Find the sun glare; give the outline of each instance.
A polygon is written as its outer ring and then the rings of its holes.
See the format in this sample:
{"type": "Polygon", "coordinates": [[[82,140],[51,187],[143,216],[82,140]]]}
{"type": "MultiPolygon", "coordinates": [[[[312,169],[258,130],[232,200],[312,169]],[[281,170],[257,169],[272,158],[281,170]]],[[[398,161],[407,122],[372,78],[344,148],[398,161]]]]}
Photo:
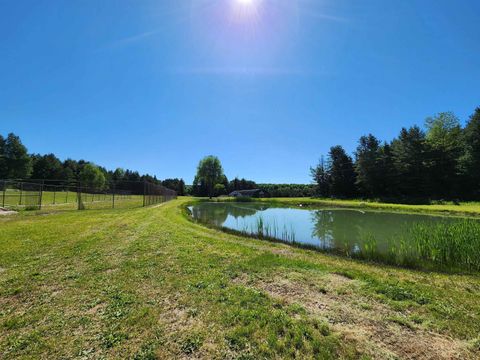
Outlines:
{"type": "Polygon", "coordinates": [[[262,0],[233,0],[232,2],[235,15],[238,18],[249,18],[251,19],[259,16],[260,4],[262,0]]]}

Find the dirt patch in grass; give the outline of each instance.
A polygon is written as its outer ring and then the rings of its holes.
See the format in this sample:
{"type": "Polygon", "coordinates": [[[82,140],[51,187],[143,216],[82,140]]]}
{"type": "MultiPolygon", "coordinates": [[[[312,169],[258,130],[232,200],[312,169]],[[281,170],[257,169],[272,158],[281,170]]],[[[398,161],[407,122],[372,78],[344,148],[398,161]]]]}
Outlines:
{"type": "Polygon", "coordinates": [[[301,305],[310,315],[322,318],[330,324],[333,330],[339,334],[346,341],[353,342],[358,350],[374,359],[473,359],[474,355],[469,350],[466,342],[428,331],[409,320],[408,316],[370,297],[364,297],[356,290],[363,284],[359,281],[339,274],[331,273],[311,279],[305,279],[304,275],[299,273],[290,273],[270,279],[251,279],[245,274],[234,279],[235,283],[260,290],[288,305],[293,304],[301,305]]]}
{"type": "Polygon", "coordinates": [[[106,307],[104,303],[100,303],[92,307],[86,311],[86,314],[93,315],[95,315],[102,312],[105,308],[106,307]]]}
{"type": "Polygon", "coordinates": [[[282,246],[280,247],[276,247],[269,249],[269,251],[275,254],[280,255],[292,255],[293,253],[292,248],[289,246],[282,246]]]}
{"type": "Polygon", "coordinates": [[[0,216],[4,216],[17,214],[17,212],[15,211],[10,210],[3,208],[0,207],[0,216]]]}

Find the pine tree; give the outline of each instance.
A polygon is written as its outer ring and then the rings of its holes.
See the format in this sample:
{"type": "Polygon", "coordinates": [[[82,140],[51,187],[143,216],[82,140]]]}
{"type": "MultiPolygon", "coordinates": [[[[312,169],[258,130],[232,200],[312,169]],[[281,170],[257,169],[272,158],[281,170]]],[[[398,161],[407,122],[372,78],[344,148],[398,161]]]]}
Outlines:
{"type": "Polygon", "coordinates": [[[342,146],[338,145],[330,148],[328,159],[328,169],[330,180],[330,189],[331,195],[339,197],[352,197],[356,193],[355,182],[355,173],[352,158],[348,156],[342,146]]]}
{"type": "Polygon", "coordinates": [[[64,176],[63,167],[61,161],[53,154],[43,155],[45,156],[36,155],[32,156],[32,169],[31,178],[33,179],[64,180],[64,176]]]}
{"type": "Polygon", "coordinates": [[[19,137],[12,133],[10,133],[7,137],[3,147],[3,153],[7,170],[6,173],[6,178],[13,179],[25,179],[29,177],[31,172],[31,159],[26,148],[22,143],[19,137]]]}
{"type": "Polygon", "coordinates": [[[1,134],[0,137],[0,179],[6,179],[8,175],[7,168],[7,166],[5,154],[5,144],[6,142],[3,136],[1,134]]]}
{"type": "Polygon", "coordinates": [[[408,129],[404,128],[401,131],[399,137],[392,142],[392,146],[393,160],[397,176],[396,185],[400,195],[414,197],[424,197],[427,189],[427,180],[428,173],[425,164],[425,154],[426,150],[425,139],[425,134],[417,125],[408,129]]]}
{"type": "Polygon", "coordinates": [[[465,191],[464,196],[469,198],[476,197],[476,198],[480,197],[480,107],[478,107],[470,118],[464,130],[465,147],[461,162],[461,172],[465,185],[465,191]]]}
{"type": "Polygon", "coordinates": [[[459,161],[463,149],[464,149],[461,125],[458,119],[453,113],[445,112],[426,119],[426,126],[427,130],[426,137],[426,151],[428,151],[426,158],[426,165],[428,168],[429,179],[428,190],[429,194],[435,197],[451,197],[455,195],[456,185],[458,183],[459,161]]]}
{"type": "Polygon", "coordinates": [[[310,168],[312,178],[316,185],[316,194],[321,197],[328,197],[330,194],[330,178],[328,170],[323,155],[320,160],[318,165],[314,168],[310,168]]]}
{"type": "Polygon", "coordinates": [[[383,175],[379,166],[381,159],[381,152],[380,143],[374,135],[370,134],[367,136],[363,136],[360,138],[358,146],[355,153],[355,170],[357,175],[356,180],[356,184],[358,187],[361,194],[371,197],[376,196],[380,193],[380,189],[381,179],[383,175]]]}

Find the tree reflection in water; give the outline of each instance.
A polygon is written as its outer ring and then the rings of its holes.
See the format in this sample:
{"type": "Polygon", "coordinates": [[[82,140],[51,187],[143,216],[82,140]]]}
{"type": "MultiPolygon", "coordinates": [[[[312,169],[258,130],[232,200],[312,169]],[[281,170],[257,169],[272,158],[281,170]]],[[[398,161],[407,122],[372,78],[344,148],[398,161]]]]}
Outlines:
{"type": "Polygon", "coordinates": [[[254,203],[202,203],[191,207],[193,217],[199,221],[219,227],[225,227],[242,232],[254,234],[258,233],[289,242],[295,242],[325,250],[329,250],[346,255],[351,255],[368,252],[382,254],[387,254],[402,241],[409,241],[409,229],[416,224],[422,223],[427,226],[440,222],[446,222],[454,220],[440,217],[414,214],[407,214],[345,209],[328,209],[314,210],[278,207],[274,205],[254,203]]]}
{"type": "Polygon", "coordinates": [[[194,218],[202,222],[210,224],[218,227],[222,227],[229,215],[234,217],[236,219],[255,215],[258,211],[262,211],[268,208],[264,205],[260,204],[245,206],[229,203],[202,203],[201,206],[192,206],[190,209],[194,218]]]}

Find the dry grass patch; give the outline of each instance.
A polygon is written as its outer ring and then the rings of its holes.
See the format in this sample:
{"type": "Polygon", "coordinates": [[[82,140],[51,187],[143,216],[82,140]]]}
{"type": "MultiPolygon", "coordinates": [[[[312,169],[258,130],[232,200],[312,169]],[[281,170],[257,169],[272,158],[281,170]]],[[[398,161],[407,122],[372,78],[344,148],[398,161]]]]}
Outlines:
{"type": "Polygon", "coordinates": [[[290,305],[294,304],[304,307],[311,316],[319,317],[329,323],[334,331],[340,334],[344,340],[355,343],[356,348],[373,359],[474,359],[475,355],[469,351],[468,343],[463,341],[422,329],[421,325],[416,324],[409,319],[407,314],[395,310],[374,298],[360,295],[359,289],[362,285],[361,281],[348,278],[340,274],[330,273],[315,277],[297,272],[293,272],[267,279],[258,278],[253,280],[249,275],[244,274],[234,279],[235,283],[240,284],[263,291],[274,298],[290,305]]]}

